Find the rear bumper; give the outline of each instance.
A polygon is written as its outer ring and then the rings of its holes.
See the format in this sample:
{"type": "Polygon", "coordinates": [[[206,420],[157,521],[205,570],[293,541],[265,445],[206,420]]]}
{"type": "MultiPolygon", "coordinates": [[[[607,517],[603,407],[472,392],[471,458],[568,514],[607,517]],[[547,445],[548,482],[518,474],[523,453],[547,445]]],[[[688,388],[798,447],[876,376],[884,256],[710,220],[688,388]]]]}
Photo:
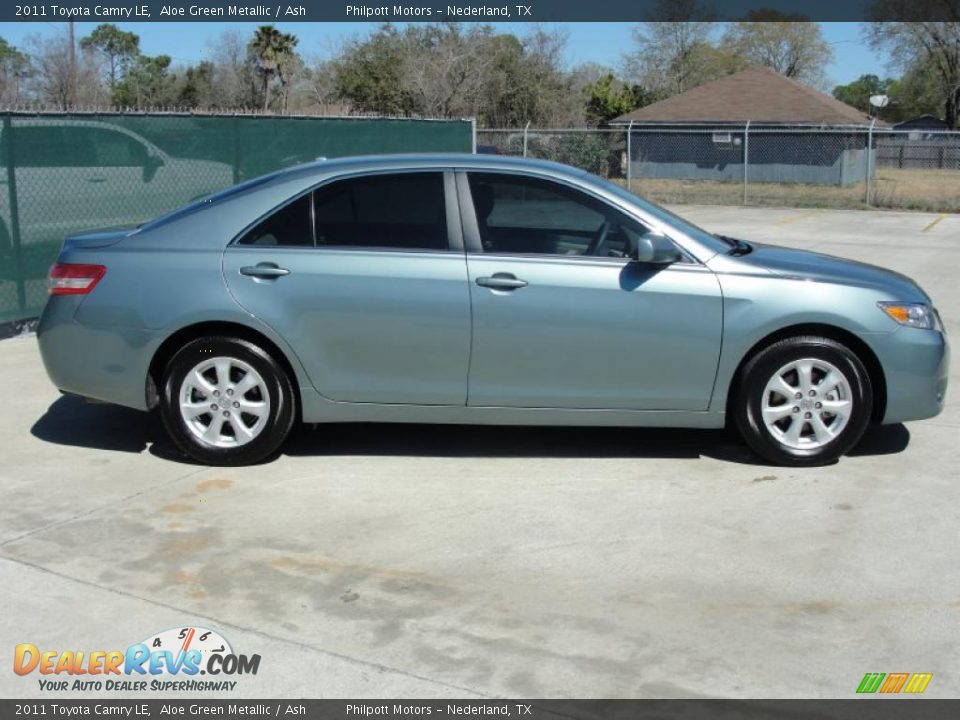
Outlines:
{"type": "Polygon", "coordinates": [[[888,424],[930,418],[939,414],[944,408],[949,372],[950,348],[945,334],[941,332],[904,327],[890,334],[872,335],[866,339],[877,354],[885,375],[887,392],[886,409],[881,423],[888,424]]]}
{"type": "Polygon", "coordinates": [[[142,410],[147,410],[146,383],[150,360],[159,342],[155,333],[141,329],[122,327],[100,328],[79,323],[75,319],[76,311],[82,301],[82,296],[52,296],[46,304],[37,328],[37,338],[44,367],[53,384],[64,392],[142,410]]]}

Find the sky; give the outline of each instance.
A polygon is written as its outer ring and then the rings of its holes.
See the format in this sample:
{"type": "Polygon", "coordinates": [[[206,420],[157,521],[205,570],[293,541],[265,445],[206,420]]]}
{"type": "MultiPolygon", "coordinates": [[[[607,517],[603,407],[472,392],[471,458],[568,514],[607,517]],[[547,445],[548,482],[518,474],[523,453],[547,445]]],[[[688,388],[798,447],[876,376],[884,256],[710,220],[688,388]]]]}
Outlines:
{"type": "MultiPolygon", "coordinates": [[[[172,56],[175,65],[195,63],[202,59],[226,27],[237,27],[247,33],[259,23],[213,23],[197,22],[175,23],[119,23],[121,29],[137,33],[141,39],[141,52],[148,55],[166,54],[172,56]]],[[[625,23],[558,23],[546,27],[563,29],[568,34],[567,63],[572,66],[591,61],[615,68],[620,65],[621,56],[632,48],[631,35],[632,25],[625,23]]],[[[849,83],[864,74],[887,75],[886,60],[872,51],[863,40],[860,23],[821,23],[825,39],[834,49],[834,61],[826,70],[832,85],[849,83]]],[[[376,27],[376,23],[277,23],[278,30],[296,34],[300,40],[298,50],[307,58],[329,56],[343,39],[367,34],[376,27]]],[[[21,46],[29,35],[47,35],[65,31],[65,23],[40,22],[36,23],[0,23],[0,36],[16,46],[21,46]]],[[[492,23],[497,29],[522,34],[530,30],[530,25],[523,23],[492,23]]],[[[77,22],[76,27],[77,38],[88,35],[97,24],[77,22]]]]}

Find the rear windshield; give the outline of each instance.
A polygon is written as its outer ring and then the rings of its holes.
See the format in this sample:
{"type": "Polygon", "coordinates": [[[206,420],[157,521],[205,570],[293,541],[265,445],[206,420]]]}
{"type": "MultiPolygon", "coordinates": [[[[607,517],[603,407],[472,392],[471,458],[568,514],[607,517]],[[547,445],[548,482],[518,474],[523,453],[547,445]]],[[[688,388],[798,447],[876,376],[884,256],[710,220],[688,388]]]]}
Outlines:
{"type": "Polygon", "coordinates": [[[137,229],[144,230],[149,230],[169,223],[192,214],[201,209],[218,203],[269,182],[282,173],[282,170],[254,178],[209,195],[200,198],[188,204],[140,225],[137,229]]]}

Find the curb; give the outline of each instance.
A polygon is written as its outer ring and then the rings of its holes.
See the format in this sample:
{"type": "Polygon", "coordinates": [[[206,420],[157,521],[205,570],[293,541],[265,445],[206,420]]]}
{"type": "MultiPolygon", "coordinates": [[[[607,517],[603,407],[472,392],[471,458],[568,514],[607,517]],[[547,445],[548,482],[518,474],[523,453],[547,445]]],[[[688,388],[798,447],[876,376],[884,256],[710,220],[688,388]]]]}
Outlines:
{"type": "Polygon", "coordinates": [[[38,317],[30,318],[12,321],[4,323],[0,323],[0,340],[16,337],[25,336],[35,332],[38,322],[38,317]]]}

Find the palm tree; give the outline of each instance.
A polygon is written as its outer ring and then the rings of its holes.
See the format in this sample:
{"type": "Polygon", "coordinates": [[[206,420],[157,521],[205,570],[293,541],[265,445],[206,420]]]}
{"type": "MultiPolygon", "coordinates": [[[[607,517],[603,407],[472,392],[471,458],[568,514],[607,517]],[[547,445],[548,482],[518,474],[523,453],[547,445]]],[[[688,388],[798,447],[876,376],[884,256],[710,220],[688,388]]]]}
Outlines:
{"type": "MultiPolygon", "coordinates": [[[[285,68],[289,66],[290,61],[294,55],[294,49],[298,42],[298,38],[292,34],[279,32],[274,26],[265,25],[258,28],[249,44],[249,50],[257,69],[261,76],[264,101],[264,110],[269,109],[270,93],[270,85],[274,77],[285,68]]],[[[284,83],[287,77],[283,77],[284,83]]]]}

